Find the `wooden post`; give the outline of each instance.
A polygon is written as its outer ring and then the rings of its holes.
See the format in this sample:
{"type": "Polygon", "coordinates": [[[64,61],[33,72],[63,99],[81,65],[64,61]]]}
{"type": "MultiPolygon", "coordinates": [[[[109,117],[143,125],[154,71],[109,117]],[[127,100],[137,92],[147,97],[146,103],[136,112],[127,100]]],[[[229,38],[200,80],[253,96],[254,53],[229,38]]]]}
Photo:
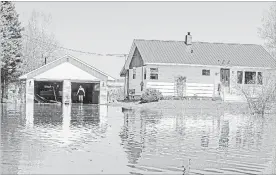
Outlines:
{"type": "Polygon", "coordinates": [[[274,151],[272,163],[272,170],[271,174],[276,174],[276,145],[274,148],[274,151]]]}
{"type": "Polygon", "coordinates": [[[25,81],[20,81],[20,87],[19,91],[20,97],[20,103],[26,103],[26,84],[27,80],[25,81]]]}
{"type": "Polygon", "coordinates": [[[34,80],[32,79],[28,79],[26,82],[26,103],[33,103],[34,99],[34,80]]]}
{"type": "Polygon", "coordinates": [[[105,81],[101,81],[100,84],[100,104],[107,104],[107,85],[105,81]]]}
{"type": "Polygon", "coordinates": [[[125,76],[124,89],[124,98],[127,98],[128,86],[128,72],[126,72],[125,76]]]}
{"type": "Polygon", "coordinates": [[[63,96],[62,98],[63,104],[71,104],[71,81],[69,80],[64,80],[63,83],[63,96]]]}

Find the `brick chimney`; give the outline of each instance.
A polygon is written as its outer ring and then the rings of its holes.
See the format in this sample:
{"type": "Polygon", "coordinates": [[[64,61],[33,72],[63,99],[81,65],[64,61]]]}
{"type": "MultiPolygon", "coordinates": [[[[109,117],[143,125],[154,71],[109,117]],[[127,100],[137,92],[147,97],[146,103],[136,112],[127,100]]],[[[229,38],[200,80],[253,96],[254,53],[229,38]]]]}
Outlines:
{"type": "Polygon", "coordinates": [[[186,45],[191,45],[192,43],[192,34],[191,36],[189,31],[188,34],[186,36],[185,41],[186,45]]]}

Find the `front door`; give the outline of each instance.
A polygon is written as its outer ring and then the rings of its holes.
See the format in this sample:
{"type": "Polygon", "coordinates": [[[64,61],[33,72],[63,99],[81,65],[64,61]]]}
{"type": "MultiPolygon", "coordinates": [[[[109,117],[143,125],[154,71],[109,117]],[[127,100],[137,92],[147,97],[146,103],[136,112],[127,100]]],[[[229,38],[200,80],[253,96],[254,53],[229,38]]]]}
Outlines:
{"type": "Polygon", "coordinates": [[[230,69],[223,69],[222,67],[220,73],[221,77],[220,75],[220,80],[223,86],[224,85],[225,87],[229,87],[230,85],[230,69]]]}

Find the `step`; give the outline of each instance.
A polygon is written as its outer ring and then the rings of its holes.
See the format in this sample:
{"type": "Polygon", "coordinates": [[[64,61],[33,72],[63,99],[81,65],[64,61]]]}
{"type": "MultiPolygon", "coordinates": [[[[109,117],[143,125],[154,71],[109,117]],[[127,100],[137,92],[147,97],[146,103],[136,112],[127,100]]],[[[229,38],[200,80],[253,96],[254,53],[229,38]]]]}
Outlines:
{"type": "Polygon", "coordinates": [[[236,174],[238,173],[245,174],[256,175],[261,174],[256,172],[252,171],[254,172],[250,171],[246,171],[240,170],[233,168],[221,168],[221,170],[231,171],[232,172],[236,174]]]}
{"type": "Polygon", "coordinates": [[[219,159],[221,160],[208,160],[206,161],[216,163],[221,162],[223,162],[221,163],[237,166],[242,166],[247,167],[245,166],[249,167],[249,166],[253,168],[264,169],[267,167],[266,165],[262,164],[249,163],[245,162],[241,162],[233,160],[225,160],[219,159]]]}

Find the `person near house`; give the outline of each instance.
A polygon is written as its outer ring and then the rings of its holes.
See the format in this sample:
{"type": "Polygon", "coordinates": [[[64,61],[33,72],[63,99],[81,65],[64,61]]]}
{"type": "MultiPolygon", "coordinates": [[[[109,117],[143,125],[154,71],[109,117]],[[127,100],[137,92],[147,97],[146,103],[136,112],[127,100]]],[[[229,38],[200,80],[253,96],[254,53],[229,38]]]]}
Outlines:
{"type": "Polygon", "coordinates": [[[79,102],[83,103],[83,97],[85,97],[85,90],[84,89],[80,84],[77,94],[79,98],[79,102]]]}

